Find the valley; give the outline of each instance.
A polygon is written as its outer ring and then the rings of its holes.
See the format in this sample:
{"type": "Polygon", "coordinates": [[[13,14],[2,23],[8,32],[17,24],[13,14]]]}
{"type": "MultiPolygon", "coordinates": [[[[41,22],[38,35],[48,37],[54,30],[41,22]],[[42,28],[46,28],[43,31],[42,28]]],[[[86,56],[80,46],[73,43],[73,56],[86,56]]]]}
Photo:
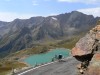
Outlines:
{"type": "Polygon", "coordinates": [[[94,27],[96,23],[100,18],[100,17],[94,17],[91,15],[87,15],[77,11],[71,11],[73,12],[62,14],[61,14],[53,16],[44,17],[40,16],[36,17],[32,17],[29,19],[16,19],[11,22],[4,22],[0,21],[0,71],[1,75],[5,74],[6,73],[11,72],[12,68],[12,66],[16,69],[20,69],[24,67],[28,67],[30,65],[28,65],[25,63],[24,63],[20,61],[30,56],[36,54],[46,53],[47,52],[57,48],[64,48],[72,50],[71,49],[73,48],[80,38],[84,36],[90,29],[94,27]],[[14,66],[15,65],[17,66],[14,66]]]}

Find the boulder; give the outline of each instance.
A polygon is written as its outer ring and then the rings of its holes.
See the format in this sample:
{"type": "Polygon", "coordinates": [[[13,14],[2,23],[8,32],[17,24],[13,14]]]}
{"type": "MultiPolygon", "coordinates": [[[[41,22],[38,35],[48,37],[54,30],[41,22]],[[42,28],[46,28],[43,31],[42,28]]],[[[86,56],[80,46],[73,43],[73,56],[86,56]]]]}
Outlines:
{"type": "MultiPolygon", "coordinates": [[[[85,71],[82,69],[81,71],[81,67],[82,68],[80,64],[76,66],[78,67],[76,68],[78,68],[80,73],[85,73],[83,74],[86,75],[100,75],[100,21],[96,24],[99,24],[88,32],[90,33],[88,33],[76,43],[75,47],[73,48],[71,52],[72,54],[75,58],[83,63],[87,61],[88,61],[88,64],[85,71]]],[[[82,74],[78,74],[80,75],[82,74]]],[[[86,67],[86,64],[85,65],[86,67]]]]}
{"type": "Polygon", "coordinates": [[[77,42],[75,47],[73,48],[71,53],[72,53],[73,56],[78,56],[87,55],[92,53],[92,48],[95,42],[93,35],[92,36],[89,34],[86,35],[86,36],[82,38],[77,42]]]}
{"type": "Polygon", "coordinates": [[[100,25],[97,25],[97,26],[90,30],[89,33],[85,34],[87,35],[85,36],[78,41],[75,46],[72,50],[72,52],[71,52],[73,56],[81,56],[90,54],[94,52],[94,50],[98,43],[100,39],[100,25]]]}

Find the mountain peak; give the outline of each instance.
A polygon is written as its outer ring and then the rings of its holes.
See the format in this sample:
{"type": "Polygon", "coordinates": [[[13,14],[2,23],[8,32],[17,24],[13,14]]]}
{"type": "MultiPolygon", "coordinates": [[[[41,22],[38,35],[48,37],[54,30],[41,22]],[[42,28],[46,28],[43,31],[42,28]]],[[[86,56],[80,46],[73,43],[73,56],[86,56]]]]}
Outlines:
{"type": "Polygon", "coordinates": [[[70,13],[62,14],[55,16],[42,17],[40,16],[36,17],[32,17],[29,19],[24,19],[26,20],[20,19],[16,19],[13,21],[9,23],[5,23],[4,21],[3,26],[1,21],[0,23],[0,35],[2,39],[0,39],[0,52],[8,52],[9,55],[9,52],[20,51],[18,50],[23,49],[25,48],[25,44],[29,45],[28,46],[28,47],[32,47],[32,46],[34,42],[37,43],[39,41],[47,40],[47,39],[51,41],[52,40],[64,40],[61,38],[66,38],[66,39],[70,37],[71,38],[72,36],[76,36],[84,32],[84,33],[86,32],[95,25],[98,19],[100,19],[99,17],[97,18],[91,17],[90,15],[86,15],[81,13],[77,11],[73,11],[70,13]],[[25,42],[24,39],[27,41],[29,42],[25,42]]]}

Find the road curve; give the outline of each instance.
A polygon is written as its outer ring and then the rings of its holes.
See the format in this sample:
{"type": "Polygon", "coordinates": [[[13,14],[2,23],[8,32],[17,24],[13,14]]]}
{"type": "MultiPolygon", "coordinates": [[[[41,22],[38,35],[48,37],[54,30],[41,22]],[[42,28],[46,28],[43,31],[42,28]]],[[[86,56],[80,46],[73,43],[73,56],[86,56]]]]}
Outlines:
{"type": "Polygon", "coordinates": [[[81,63],[74,58],[72,57],[68,57],[66,58],[62,61],[60,62],[56,62],[52,63],[54,62],[38,67],[29,69],[23,72],[21,72],[17,74],[14,75],[76,75],[77,71],[76,66],[78,63],[81,63]]]}

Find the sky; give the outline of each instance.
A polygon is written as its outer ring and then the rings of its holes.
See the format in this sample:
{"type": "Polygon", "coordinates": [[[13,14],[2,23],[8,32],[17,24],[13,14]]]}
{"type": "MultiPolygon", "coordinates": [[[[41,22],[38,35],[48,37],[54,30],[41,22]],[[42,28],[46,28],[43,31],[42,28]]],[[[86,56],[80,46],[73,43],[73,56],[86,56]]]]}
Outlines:
{"type": "Polygon", "coordinates": [[[64,13],[68,13],[72,11],[79,11],[89,15],[93,15],[95,17],[100,16],[100,0],[0,0],[0,21],[8,21],[6,22],[12,21],[17,18],[23,19],[27,19],[31,17],[38,16],[42,16],[46,17],[47,16],[56,15],[64,13]]]}

